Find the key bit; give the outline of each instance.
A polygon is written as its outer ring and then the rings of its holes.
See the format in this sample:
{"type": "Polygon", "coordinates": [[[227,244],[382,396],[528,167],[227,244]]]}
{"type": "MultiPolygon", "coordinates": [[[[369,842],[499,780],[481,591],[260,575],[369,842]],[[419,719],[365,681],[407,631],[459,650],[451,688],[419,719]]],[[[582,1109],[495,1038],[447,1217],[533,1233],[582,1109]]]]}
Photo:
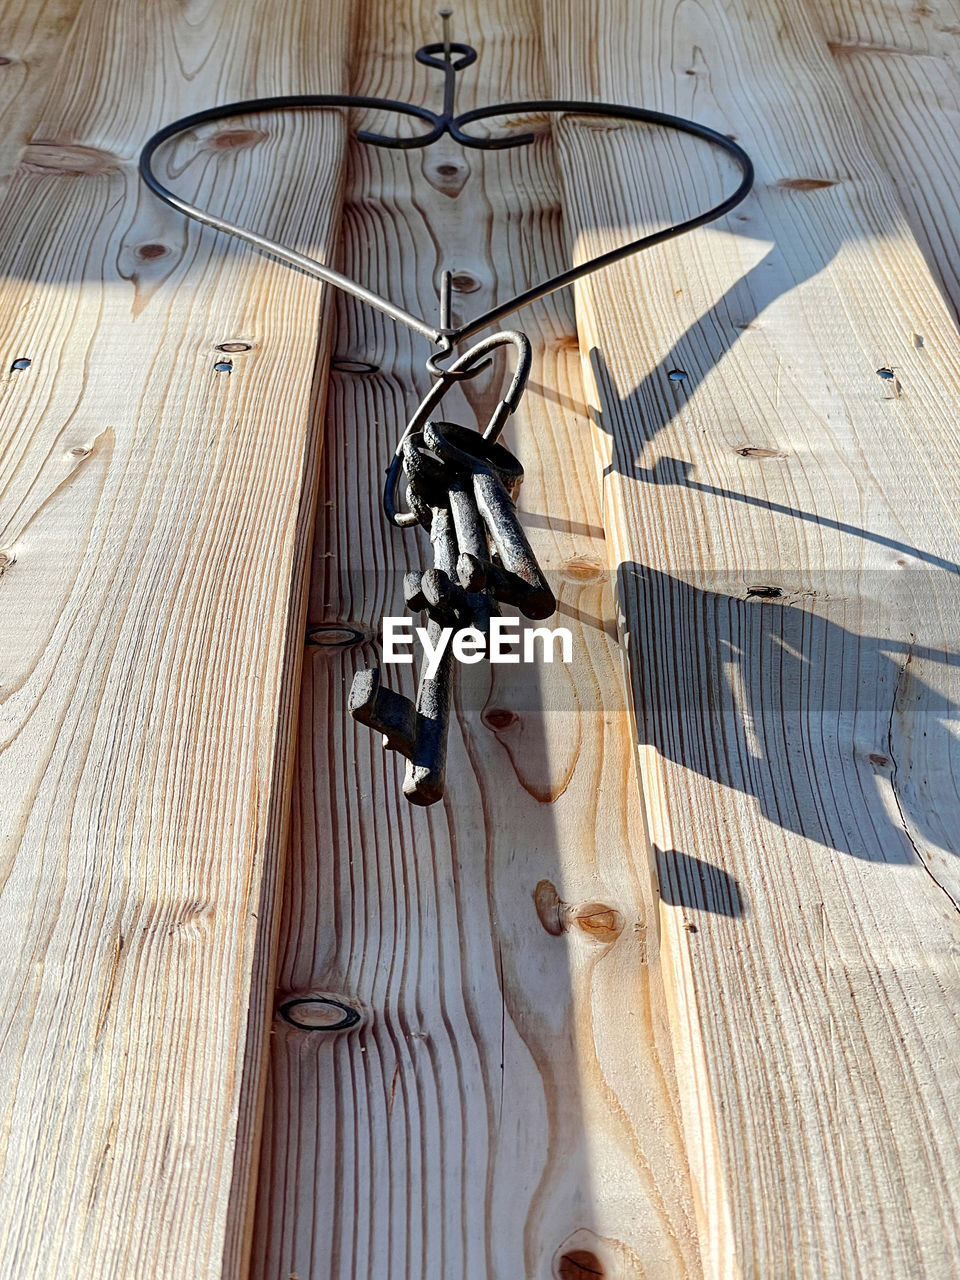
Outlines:
{"type": "Polygon", "coordinates": [[[382,733],[384,749],[396,751],[407,759],[402,793],[413,803],[423,806],[431,805],[442,798],[444,790],[450,698],[451,656],[449,648],[443,654],[435,677],[421,676],[416,703],[384,685],[378,668],[364,669],[355,674],[348,703],[351,716],[373,730],[382,733]]]}
{"type": "Polygon", "coordinates": [[[463,587],[438,568],[421,572],[415,571],[405,574],[403,587],[405,603],[410,610],[427,612],[429,618],[440,626],[457,628],[471,625],[474,611],[472,603],[463,587]]]}
{"type": "Polygon", "coordinates": [[[414,753],[417,729],[415,705],[410,699],[382,684],[380,668],[366,668],[355,673],[347,708],[353,719],[382,734],[384,748],[396,751],[410,759],[414,753]]]}

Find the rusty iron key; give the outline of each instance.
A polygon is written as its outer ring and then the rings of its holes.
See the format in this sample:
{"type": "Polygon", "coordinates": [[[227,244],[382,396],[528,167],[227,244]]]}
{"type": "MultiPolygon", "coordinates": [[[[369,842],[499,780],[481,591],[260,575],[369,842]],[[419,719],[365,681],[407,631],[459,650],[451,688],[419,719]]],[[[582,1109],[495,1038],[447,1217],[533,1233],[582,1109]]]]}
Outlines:
{"type": "MultiPolygon", "coordinates": [[[[444,790],[453,655],[449,643],[443,652],[436,675],[421,674],[416,702],[382,684],[380,669],[363,669],[355,675],[347,707],[354,719],[383,734],[385,749],[398,751],[407,761],[402,793],[413,803],[425,806],[440,800],[444,790]]],[[[455,569],[457,555],[455,530],[449,509],[438,505],[432,509],[430,536],[434,551],[435,571],[449,581],[455,569]]],[[[444,621],[429,615],[427,628],[431,643],[436,647],[444,621]]],[[[417,575],[409,574],[404,584],[406,596],[411,587],[423,585],[412,581],[417,575]]]]}
{"type": "Polygon", "coordinates": [[[556,600],[531,549],[516,512],[515,497],[524,476],[521,464],[505,447],[472,430],[447,423],[428,422],[423,431],[424,442],[455,474],[450,489],[450,502],[459,541],[458,578],[465,590],[475,591],[487,588],[498,601],[514,605],[529,619],[546,619],[556,610],[556,600]],[[495,550],[498,563],[489,555],[489,542],[495,550]]]}
{"type": "MultiPolygon", "coordinates": [[[[442,626],[460,630],[473,626],[485,634],[500,602],[513,604],[530,618],[545,618],[555,610],[555,600],[521,527],[513,502],[524,472],[517,459],[501,445],[471,429],[447,423],[430,423],[403,441],[402,468],[408,479],[407,502],[420,524],[429,529],[435,567],[405,575],[404,596],[408,608],[426,613],[429,642],[436,647],[442,626]]],[[[383,685],[379,669],[365,669],[356,674],[348,703],[351,716],[383,735],[385,748],[401,753],[407,761],[402,793],[413,803],[431,805],[443,796],[453,667],[452,645],[447,644],[434,677],[422,672],[415,702],[383,685]]]]}

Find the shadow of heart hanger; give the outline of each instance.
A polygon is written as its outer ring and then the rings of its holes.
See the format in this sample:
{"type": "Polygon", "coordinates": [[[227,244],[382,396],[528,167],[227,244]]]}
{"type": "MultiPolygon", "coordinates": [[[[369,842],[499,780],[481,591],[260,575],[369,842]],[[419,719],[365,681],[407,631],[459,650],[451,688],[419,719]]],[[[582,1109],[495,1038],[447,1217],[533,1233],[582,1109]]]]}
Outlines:
{"type": "MultiPolygon", "coordinates": [[[[475,48],[449,39],[450,10],[441,10],[444,39],[416,50],[416,61],[444,72],[444,97],[441,112],[389,99],[337,94],[308,94],[251,99],[202,110],[165,125],[146,142],[139,159],[139,171],[145,185],[167,205],[194,220],[235,237],[281,261],[346,292],[429,339],[437,348],[428,361],[428,369],[437,378],[445,371],[438,365],[462,342],[539,299],[616,262],[721,218],[739,205],[752,188],[754,173],[749,155],[730,138],[693,120],[629,105],[558,99],[521,101],[482,107],[455,115],[456,76],[478,59],[475,48]],[[476,137],[465,128],[480,121],[537,114],[596,117],[635,122],[677,131],[700,139],[724,151],[739,168],[741,182],[729,196],[707,210],[601,254],[534,285],[454,328],[449,322],[449,297],[441,296],[440,324],[419,317],[318,261],[183,199],[160,182],[151,165],[158,149],[178,135],[210,122],[256,113],[295,109],[366,108],[424,121],[430,128],[417,136],[395,137],[363,130],[356,134],[361,142],[381,147],[407,150],[426,147],[446,135],[468,149],[501,150],[530,144],[536,135],[528,132],[476,137]]],[[[470,377],[486,366],[473,365],[470,377]]]]}

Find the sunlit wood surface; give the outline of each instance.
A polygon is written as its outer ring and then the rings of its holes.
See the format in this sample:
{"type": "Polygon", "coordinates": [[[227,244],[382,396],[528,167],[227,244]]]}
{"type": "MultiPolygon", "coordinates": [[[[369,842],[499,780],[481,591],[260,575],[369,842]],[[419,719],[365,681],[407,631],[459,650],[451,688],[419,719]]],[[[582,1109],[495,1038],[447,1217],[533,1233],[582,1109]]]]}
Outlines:
{"type": "MultiPolygon", "coordinates": [[[[83,2],[55,64],[49,57],[64,4],[4,9],[2,85],[27,85],[27,98],[2,99],[0,121],[19,131],[20,148],[0,211],[0,770],[2,859],[0,994],[0,1272],[5,1278],[220,1277],[226,1255],[243,1254],[251,1164],[255,1155],[273,907],[290,768],[288,741],[301,655],[302,583],[316,470],[317,418],[310,411],[321,297],[318,285],[166,213],[140,186],[134,163],[141,144],[160,123],[209,104],[280,89],[340,88],[346,59],[341,6],[282,3],[220,6],[83,2]]],[[[315,115],[208,129],[176,146],[171,171],[178,186],[324,253],[337,222],[343,126],[315,115]],[[312,154],[310,171],[289,167],[300,148],[312,154]]]]}
{"type": "MultiPolygon", "coordinates": [[[[700,1275],[692,1198],[685,1168],[657,948],[655,902],[633,766],[599,504],[594,441],[584,400],[571,298],[557,297],[523,315],[536,354],[529,394],[503,437],[527,467],[521,502],[538,553],[556,581],[562,622],[576,639],[573,666],[463,668],[456,695],[445,802],[427,811],[409,806],[400,793],[404,762],[346,714],[353,671],[379,660],[375,636],[382,614],[403,614],[402,571],[432,563],[428,541],[384,525],[379,487],[398,434],[430,382],[423,366],[429,345],[348,300],[339,301],[320,490],[277,1004],[299,998],[299,1016],[336,1026],[339,1004],[361,1015],[353,1028],[300,1030],[276,1019],[254,1242],[255,1277],[495,1277],[612,1275],[663,1280],[700,1275]]],[[[350,144],[342,253],[346,272],[423,315],[436,315],[439,270],[453,269],[456,315],[474,314],[565,260],[561,198],[548,136],[533,147],[502,155],[465,151],[448,141],[412,155],[350,144]]],[[[480,60],[461,77],[462,105],[544,95],[535,6],[503,2],[458,7],[455,35],[477,45],[480,60]]],[[[365,7],[353,58],[355,92],[433,104],[441,78],[414,63],[412,50],[439,35],[431,4],[365,7]]],[[[444,406],[440,416],[482,427],[502,394],[505,365],[499,363],[444,406]]],[[[386,667],[385,680],[413,693],[410,668],[386,667]]]]}
{"type": "MultiPolygon", "coordinates": [[[[345,712],[352,672],[377,660],[380,617],[402,611],[401,572],[431,563],[427,542],[388,529],[379,510],[379,480],[406,416],[427,387],[427,343],[313,282],[167,212],[138,185],[134,158],[155,127],[187,111],[256,94],[349,90],[439,106],[442,77],[412,60],[441,30],[431,2],[0,0],[0,1096],[0,1278],[216,1280],[673,1280],[684,1277],[933,1278],[960,1275],[960,794],[960,515],[957,159],[960,16],[954,0],[730,0],[468,0],[453,13],[453,34],[481,55],[458,79],[459,106],[555,95],[638,103],[693,117],[737,138],[757,161],[757,190],[731,217],[520,314],[536,353],[529,395],[505,436],[527,467],[521,507],[576,643],[574,665],[464,670],[457,687],[445,803],[415,811],[399,795],[403,764],[345,712]],[[293,999],[310,1030],[283,1017],[293,999]]],[[[636,126],[579,118],[500,121],[537,132],[533,147],[486,155],[443,141],[423,152],[376,151],[355,140],[356,126],[419,127],[317,113],[235,120],[184,137],[163,162],[177,189],[337,264],[414,312],[435,314],[440,269],[454,270],[456,314],[467,317],[566,263],[719,198],[734,174],[709,147],[636,126]]],[[[503,362],[444,404],[445,417],[482,425],[502,388],[503,362]]],[[[387,681],[412,693],[413,672],[393,667],[387,681]]]]}
{"type": "MultiPolygon", "coordinates": [[[[578,295],[581,345],[605,439],[605,525],[624,618],[642,786],[660,876],[665,970],[687,1145],[698,1201],[705,1266],[710,1276],[953,1276],[960,1265],[960,989],[960,806],[957,744],[960,524],[957,499],[960,356],[956,331],[884,166],[866,141],[862,114],[819,29],[793,4],[699,5],[544,5],[553,91],[621,99],[641,91],[647,104],[694,117],[738,138],[757,162],[757,190],[730,219],[586,283],[578,295]]],[[[570,120],[559,142],[572,238],[580,255],[730,185],[734,176],[704,148],[619,130],[602,136],[570,120]]]]}

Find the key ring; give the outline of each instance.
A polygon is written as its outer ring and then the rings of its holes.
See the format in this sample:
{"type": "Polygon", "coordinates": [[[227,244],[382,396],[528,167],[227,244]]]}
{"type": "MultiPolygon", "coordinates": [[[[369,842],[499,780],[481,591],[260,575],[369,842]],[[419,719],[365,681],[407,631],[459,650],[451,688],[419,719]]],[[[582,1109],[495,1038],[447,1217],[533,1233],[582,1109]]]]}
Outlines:
{"type": "Polygon", "coordinates": [[[387,470],[382,497],[383,511],[388,521],[401,529],[419,523],[418,516],[412,511],[401,511],[398,507],[398,489],[402,471],[402,452],[404,444],[411,435],[422,430],[434,410],[455,383],[465,377],[475,376],[488,366],[487,353],[501,346],[513,345],[517,353],[517,362],[510,385],[492,414],[482,434],[484,439],[493,442],[497,440],[507,419],[518,407],[526,386],[532,362],[531,345],[526,335],[520,331],[504,330],[483,339],[461,355],[448,368],[436,370],[427,365],[438,376],[438,380],[423,399],[401,435],[393,458],[387,470]]]}

